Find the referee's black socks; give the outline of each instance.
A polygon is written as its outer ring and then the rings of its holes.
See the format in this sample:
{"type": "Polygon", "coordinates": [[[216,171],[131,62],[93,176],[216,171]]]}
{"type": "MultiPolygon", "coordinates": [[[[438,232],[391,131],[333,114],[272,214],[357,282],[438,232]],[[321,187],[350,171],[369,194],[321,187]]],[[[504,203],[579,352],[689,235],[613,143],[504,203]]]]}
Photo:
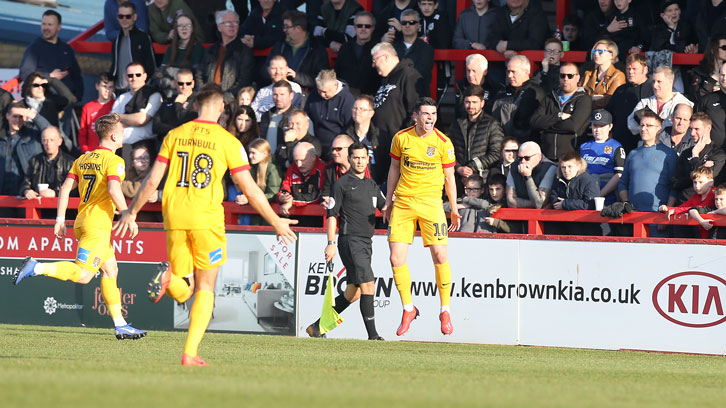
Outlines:
{"type": "Polygon", "coordinates": [[[368,333],[368,339],[374,339],[379,337],[375,326],[374,307],[374,295],[366,294],[362,294],[360,298],[360,309],[366,329],[368,333]]]}

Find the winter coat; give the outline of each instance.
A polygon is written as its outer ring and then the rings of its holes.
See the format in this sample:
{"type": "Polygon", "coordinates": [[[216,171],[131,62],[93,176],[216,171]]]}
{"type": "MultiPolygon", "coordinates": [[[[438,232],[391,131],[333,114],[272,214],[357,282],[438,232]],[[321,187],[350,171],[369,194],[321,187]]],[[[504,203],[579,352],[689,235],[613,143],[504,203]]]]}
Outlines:
{"type": "Polygon", "coordinates": [[[493,117],[482,112],[473,123],[467,119],[459,119],[454,122],[447,133],[454,147],[456,156],[456,168],[467,166],[486,180],[491,166],[499,161],[501,156],[501,142],[504,136],[501,126],[493,117]],[[470,125],[475,128],[469,130],[470,125]]]}
{"type": "Polygon", "coordinates": [[[560,104],[557,92],[553,91],[549,93],[539,105],[531,119],[530,123],[533,130],[540,133],[541,146],[544,155],[550,160],[557,161],[560,155],[573,150],[577,145],[577,138],[585,134],[589,125],[589,119],[592,112],[592,104],[590,96],[580,87],[564,105],[560,104]],[[571,115],[568,119],[562,120],[559,116],[565,113],[571,115]]]}

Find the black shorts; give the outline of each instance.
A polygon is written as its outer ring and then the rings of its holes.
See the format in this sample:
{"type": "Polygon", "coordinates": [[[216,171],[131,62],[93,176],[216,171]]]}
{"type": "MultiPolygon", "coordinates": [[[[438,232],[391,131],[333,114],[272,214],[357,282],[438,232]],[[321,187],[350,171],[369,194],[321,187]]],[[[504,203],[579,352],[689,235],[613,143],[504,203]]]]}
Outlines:
{"type": "Polygon", "coordinates": [[[354,236],[339,236],[338,248],[340,257],[346,269],[347,279],[347,283],[357,286],[362,283],[370,282],[374,280],[373,272],[371,267],[372,253],[372,240],[369,238],[354,236]]]}

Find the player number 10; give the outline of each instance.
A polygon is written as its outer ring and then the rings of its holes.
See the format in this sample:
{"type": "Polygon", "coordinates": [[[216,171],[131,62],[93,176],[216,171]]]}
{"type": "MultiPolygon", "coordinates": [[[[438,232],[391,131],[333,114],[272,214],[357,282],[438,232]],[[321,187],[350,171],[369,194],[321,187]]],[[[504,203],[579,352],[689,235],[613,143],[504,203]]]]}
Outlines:
{"type": "Polygon", "coordinates": [[[182,167],[180,173],[180,178],[176,185],[180,187],[188,188],[191,182],[192,185],[197,188],[205,188],[211,183],[211,175],[210,171],[213,166],[213,159],[207,154],[201,153],[194,158],[194,169],[191,173],[191,176],[188,180],[189,160],[189,152],[177,152],[178,157],[180,157],[182,161],[182,167]],[[204,175],[204,178],[201,182],[197,179],[200,173],[204,175]],[[206,163],[206,167],[201,167],[200,165],[203,159],[206,163]]]}

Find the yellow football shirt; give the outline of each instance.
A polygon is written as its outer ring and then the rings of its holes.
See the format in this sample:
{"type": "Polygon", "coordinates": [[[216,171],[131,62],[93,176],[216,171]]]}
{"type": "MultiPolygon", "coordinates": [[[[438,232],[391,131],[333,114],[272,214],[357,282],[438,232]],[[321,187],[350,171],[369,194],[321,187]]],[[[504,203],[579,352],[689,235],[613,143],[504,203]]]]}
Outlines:
{"type": "Polygon", "coordinates": [[[165,138],[156,160],[168,164],[167,179],[163,190],[162,209],[165,229],[207,229],[224,224],[224,212],[222,204],[224,193],[222,179],[228,168],[232,174],[250,168],[244,148],[238,140],[215,122],[195,120],[170,131],[165,138]]]}
{"type": "Polygon", "coordinates": [[[423,196],[440,197],[444,183],[444,168],[455,166],[455,156],[453,144],[443,133],[436,129],[425,137],[420,137],[413,126],[398,132],[394,137],[390,152],[392,158],[400,161],[400,177],[395,192],[397,196],[423,196]]]}
{"type": "Polygon", "coordinates": [[[124,181],[125,175],[125,167],[123,159],[107,148],[101,146],[96,149],[88,152],[76,159],[67,177],[77,181],[79,194],[81,199],[78,209],[78,214],[74,227],[87,227],[111,229],[115,207],[108,191],[108,180],[124,181]]]}

